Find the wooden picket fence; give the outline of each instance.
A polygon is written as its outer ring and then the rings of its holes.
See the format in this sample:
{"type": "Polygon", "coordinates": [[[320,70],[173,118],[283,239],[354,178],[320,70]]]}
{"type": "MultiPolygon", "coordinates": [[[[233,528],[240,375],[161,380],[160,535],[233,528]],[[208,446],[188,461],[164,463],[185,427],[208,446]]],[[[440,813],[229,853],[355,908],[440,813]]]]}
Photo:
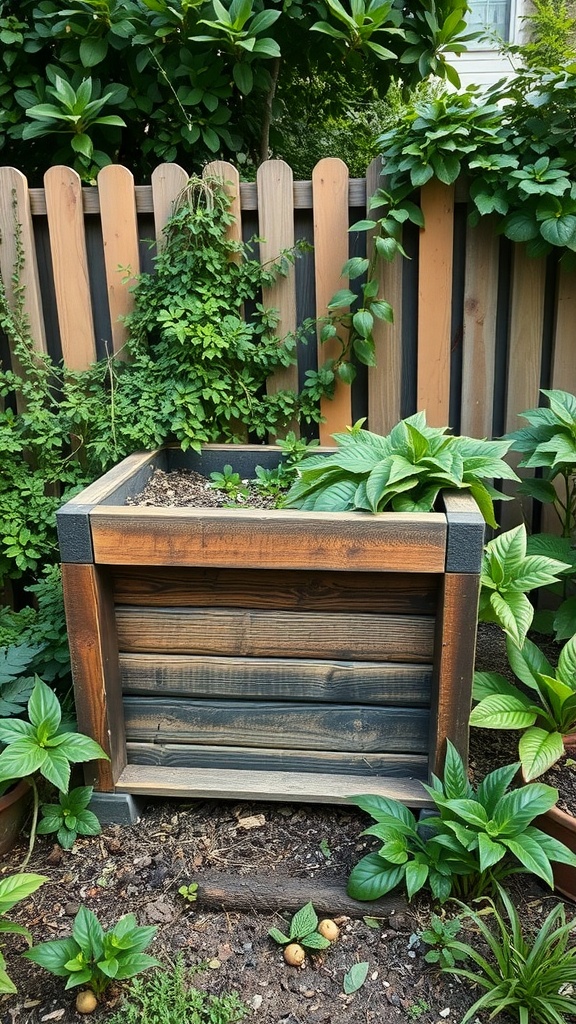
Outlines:
{"type": "MultiPolygon", "coordinates": [[[[426,227],[405,229],[404,245],[411,259],[380,265],[382,292],[395,309],[395,324],[376,323],[377,366],[361,376],[352,388],[340,384],[333,401],[324,403],[321,439],[328,443],[331,434],[365,414],[373,431],[387,432],[400,417],[425,408],[430,423],[475,436],[496,436],[519,425],[518,412],[538,403],[541,386],[576,391],[574,328],[576,321],[576,274],[554,259],[536,260],[497,235],[488,217],[475,229],[466,224],[466,191],[431,181],[420,192],[426,227]]],[[[187,178],[187,171],[172,163],[157,167],[148,186],[136,186],[130,170],[114,164],[99,173],[97,187],[85,187],[72,169],[58,165],[46,172],[43,189],[30,188],[17,168],[0,167],[0,271],[10,293],[16,249],[14,226],[18,222],[26,261],[22,275],[26,310],[38,348],[64,360],[66,366],[79,371],[107,351],[121,352],[127,336],[120,318],[132,309],[133,298],[124,267],[134,275],[152,265],[146,238],[162,244],[162,229],[187,178]]],[[[233,230],[236,236],[261,235],[260,258],[268,261],[300,237],[309,238],[315,249],[263,296],[265,302],[280,309],[282,331],[292,331],[304,316],[324,315],[331,295],[348,284],[339,274],[347,257],[361,253],[365,236],[349,232],[350,225],[366,216],[369,198],[377,188],[382,165],[375,159],[363,179],[351,179],[343,161],[327,158],[316,164],[311,182],[294,182],[290,167],[274,159],[259,167],[256,183],[240,183],[237,170],[227,163],[213,162],[204,171],[228,181],[236,220],[233,230]]],[[[299,352],[300,365],[287,369],[275,383],[296,388],[304,370],[331,355],[330,344],[318,345],[318,355],[308,347],[299,352]]],[[[518,512],[504,516],[511,523],[518,512]]]]}

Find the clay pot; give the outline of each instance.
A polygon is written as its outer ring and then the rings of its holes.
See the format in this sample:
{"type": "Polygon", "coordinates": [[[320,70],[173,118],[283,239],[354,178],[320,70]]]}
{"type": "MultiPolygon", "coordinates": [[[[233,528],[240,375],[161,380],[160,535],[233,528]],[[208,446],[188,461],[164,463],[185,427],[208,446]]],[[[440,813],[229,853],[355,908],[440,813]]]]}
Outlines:
{"type": "MultiPolygon", "coordinates": [[[[554,807],[534,821],[534,825],[550,836],[560,841],[574,853],[576,853],[576,817],[561,810],[557,807],[554,807]]],[[[576,867],[560,863],[552,863],[555,889],[571,900],[576,902],[576,867]]],[[[576,734],[564,737],[565,754],[571,757],[576,757],[576,734]]]]}
{"type": "Polygon", "coordinates": [[[31,794],[31,789],[27,778],[19,781],[0,798],[0,855],[6,853],[14,846],[20,834],[25,815],[31,794]]]}

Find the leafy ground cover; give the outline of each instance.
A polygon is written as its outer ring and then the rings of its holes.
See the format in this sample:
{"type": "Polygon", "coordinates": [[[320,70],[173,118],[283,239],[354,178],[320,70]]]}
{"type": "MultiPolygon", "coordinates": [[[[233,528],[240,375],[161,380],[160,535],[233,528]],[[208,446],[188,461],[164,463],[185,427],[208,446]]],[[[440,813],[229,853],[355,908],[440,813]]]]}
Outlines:
{"type": "MultiPolygon", "coordinates": [[[[424,959],[427,949],[418,934],[429,926],[433,906],[428,896],[420,896],[407,906],[402,895],[394,898],[387,915],[373,917],[368,903],[365,918],[348,918],[335,899],[329,914],[337,919],[342,933],[337,943],[297,968],[285,965],[282,949],[267,934],[271,926],[285,933],[292,915],[282,905],[282,890],[294,880],[304,885],[312,903],[319,888],[327,884],[343,897],[349,871],[373,841],[360,835],[367,818],[354,807],[189,801],[162,801],[146,805],[138,822],[129,827],[107,826],[100,836],[81,838],[69,852],[54,846],[49,835],[38,839],[29,869],[47,876],[44,886],[10,915],[33,932],[35,942],[68,936],[79,905],[88,905],[109,928],[121,913],[133,912],[141,925],[157,925],[157,935],[149,951],[172,971],[180,958],[185,968],[193,968],[192,985],[213,995],[236,992],[247,1008],[247,1019],[269,1024],[365,1024],[417,1020],[429,1024],[461,1020],[479,994],[424,959]],[[248,912],[228,903],[225,909],[202,903],[202,878],[217,873],[248,880],[268,878],[278,894],[277,911],[248,912]],[[345,992],[344,979],[359,964],[368,964],[364,983],[354,992],[345,992]],[[190,886],[193,900],[178,891],[190,886]]],[[[62,983],[18,955],[25,946],[19,936],[8,936],[4,954],[19,993],[0,1002],[1,1024],[39,1024],[53,1020],[71,1024],[82,1019],[75,1009],[75,991],[65,992],[62,983]]],[[[510,888],[524,925],[537,928],[557,902],[557,896],[527,875],[510,888]]],[[[475,777],[513,758],[497,745],[508,736],[473,729],[471,764],[475,777]]],[[[506,656],[498,629],[482,625],[478,663],[481,668],[501,668],[506,656]]],[[[128,989],[126,982],[121,989],[112,987],[92,1019],[104,1021],[129,1010],[122,1000],[128,989]]],[[[2,875],[16,870],[26,850],[24,841],[0,866],[2,875]]],[[[464,933],[466,941],[477,941],[471,924],[464,933]]],[[[567,905],[569,919],[574,909],[567,905]]]]}

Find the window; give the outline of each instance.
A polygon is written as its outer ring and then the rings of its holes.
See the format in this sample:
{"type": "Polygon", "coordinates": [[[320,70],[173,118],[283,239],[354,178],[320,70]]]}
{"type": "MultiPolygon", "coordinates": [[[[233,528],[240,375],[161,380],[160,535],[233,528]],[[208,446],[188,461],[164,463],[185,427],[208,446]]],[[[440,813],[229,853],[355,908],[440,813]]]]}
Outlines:
{"type": "Polygon", "coordinates": [[[471,44],[471,48],[496,49],[497,43],[494,37],[498,36],[506,42],[510,37],[510,23],[511,5],[510,0],[468,0],[470,9],[468,15],[468,30],[470,31],[486,33],[486,37],[480,39],[476,42],[471,44]]]}

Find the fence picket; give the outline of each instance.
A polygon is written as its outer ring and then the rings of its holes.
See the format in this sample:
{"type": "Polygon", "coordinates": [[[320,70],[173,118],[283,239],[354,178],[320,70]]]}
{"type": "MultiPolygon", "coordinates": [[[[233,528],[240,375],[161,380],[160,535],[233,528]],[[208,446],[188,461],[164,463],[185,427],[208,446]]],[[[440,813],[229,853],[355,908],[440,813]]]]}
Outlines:
{"type": "Polygon", "coordinates": [[[157,246],[161,247],[163,240],[163,232],[165,224],[172,214],[174,202],[188,181],[189,177],[186,171],[178,165],[173,163],[165,163],[155,168],[151,175],[152,195],[156,240],[157,246]]]}
{"type": "MultiPolygon", "coordinates": [[[[263,264],[277,259],[282,250],[293,247],[295,238],[294,223],[293,176],[291,168],[282,160],[268,160],[258,168],[257,176],[259,234],[263,240],[260,244],[260,259],[263,264]]],[[[295,278],[294,268],[290,268],[286,277],[280,277],[272,287],[263,290],[263,305],[278,309],[280,317],[278,332],[282,335],[295,331],[297,324],[295,278]]],[[[268,388],[271,394],[283,389],[298,390],[298,367],[293,365],[275,374],[269,381],[268,388]]],[[[291,429],[296,429],[296,424],[291,424],[291,429]]]]}
{"type": "MultiPolygon", "coordinates": [[[[316,313],[318,317],[326,317],[328,302],[337,291],[348,287],[348,278],[341,277],[341,270],[349,255],[349,218],[348,207],[349,173],[344,162],[336,158],[326,158],[318,162],[312,173],[315,271],[316,313]]],[[[331,435],[351,424],[352,418],[350,386],[337,379],[333,400],[322,400],[321,410],[326,422],[320,424],[320,443],[332,445],[331,435]]],[[[319,327],[318,332],[318,366],[332,358],[336,359],[341,353],[340,342],[332,340],[321,344],[319,327]]]]}
{"type": "Polygon", "coordinates": [[[425,226],[420,233],[419,258],[417,392],[417,408],[426,410],[428,423],[435,426],[447,426],[449,418],[451,329],[454,202],[454,186],[447,186],[436,180],[431,180],[421,189],[421,205],[425,220],[425,226]]]}
{"type": "Polygon", "coordinates": [[[119,318],[128,315],[134,307],[134,296],[129,287],[140,270],[137,217],[133,174],[121,165],[110,165],[103,168],[98,175],[98,184],[107,288],[112,334],[113,352],[120,355],[129,334],[126,327],[119,318]],[[125,280],[127,271],[122,268],[130,268],[130,280],[125,280]]]}
{"type": "MultiPolygon", "coordinates": [[[[380,259],[375,272],[379,282],[379,294],[392,306],[395,321],[391,325],[379,319],[375,320],[373,333],[376,351],[376,365],[368,370],[368,390],[369,428],[376,433],[388,433],[401,417],[402,349],[403,257],[397,256],[392,264],[380,259]]],[[[367,217],[371,220],[380,212],[369,209],[369,200],[381,184],[382,160],[378,156],[367,169],[367,217]]],[[[368,254],[372,253],[373,230],[367,236],[368,254]]]]}
{"type": "MultiPolygon", "coordinates": [[[[16,226],[19,225],[20,239],[24,262],[19,274],[19,282],[23,290],[22,296],[24,313],[28,320],[31,336],[38,351],[46,352],[46,343],[34,235],[27,180],[19,170],[9,167],[0,167],[0,272],[10,307],[14,308],[15,301],[13,276],[17,259],[16,226]]],[[[11,363],[14,371],[19,373],[19,363],[12,350],[12,339],[8,339],[11,351],[11,363]]],[[[19,411],[22,403],[18,401],[19,411]]]]}
{"type": "MultiPolygon", "coordinates": [[[[538,405],[542,355],[546,266],[545,260],[528,257],[524,246],[515,245],[513,259],[511,306],[510,311],[507,393],[505,428],[507,432],[514,430],[524,423],[518,419],[518,413],[528,408],[538,405]]],[[[519,501],[503,503],[500,523],[503,529],[509,529],[523,520],[529,523],[532,517],[532,499],[523,498],[519,501]]],[[[523,479],[533,475],[533,471],[517,468],[520,457],[512,452],[508,460],[523,479]]],[[[515,494],[515,486],[505,483],[504,491],[515,494]]]]}
{"type": "Polygon", "coordinates": [[[61,346],[64,363],[71,370],[84,370],[96,359],[96,351],[86,247],[81,181],[79,175],[72,169],[59,165],[49,168],[44,177],[46,207],[50,236],[50,244],[61,346]]]}
{"type": "Polygon", "coordinates": [[[493,430],[493,411],[499,259],[499,241],[491,219],[483,218],[477,227],[469,230],[466,241],[465,289],[463,315],[463,356],[461,410],[461,433],[475,437],[491,437],[493,430]]]}
{"type": "MultiPolygon", "coordinates": [[[[556,317],[555,321],[550,382],[550,388],[562,390],[576,394],[576,360],[574,350],[574,325],[576,321],[576,276],[573,271],[566,270],[564,264],[559,265],[556,299],[556,317]]],[[[541,529],[550,532],[558,532],[559,520],[551,505],[543,505],[541,529]]],[[[560,477],[558,487],[564,487],[560,477]]],[[[563,501],[566,496],[562,493],[563,501]]]]}
{"type": "Polygon", "coordinates": [[[227,234],[229,238],[235,241],[242,241],[242,225],[240,191],[240,180],[238,170],[229,163],[224,161],[213,161],[205,166],[203,172],[203,178],[211,177],[219,179],[224,183],[227,192],[231,199],[230,212],[234,217],[234,222],[228,229],[227,234]]]}

